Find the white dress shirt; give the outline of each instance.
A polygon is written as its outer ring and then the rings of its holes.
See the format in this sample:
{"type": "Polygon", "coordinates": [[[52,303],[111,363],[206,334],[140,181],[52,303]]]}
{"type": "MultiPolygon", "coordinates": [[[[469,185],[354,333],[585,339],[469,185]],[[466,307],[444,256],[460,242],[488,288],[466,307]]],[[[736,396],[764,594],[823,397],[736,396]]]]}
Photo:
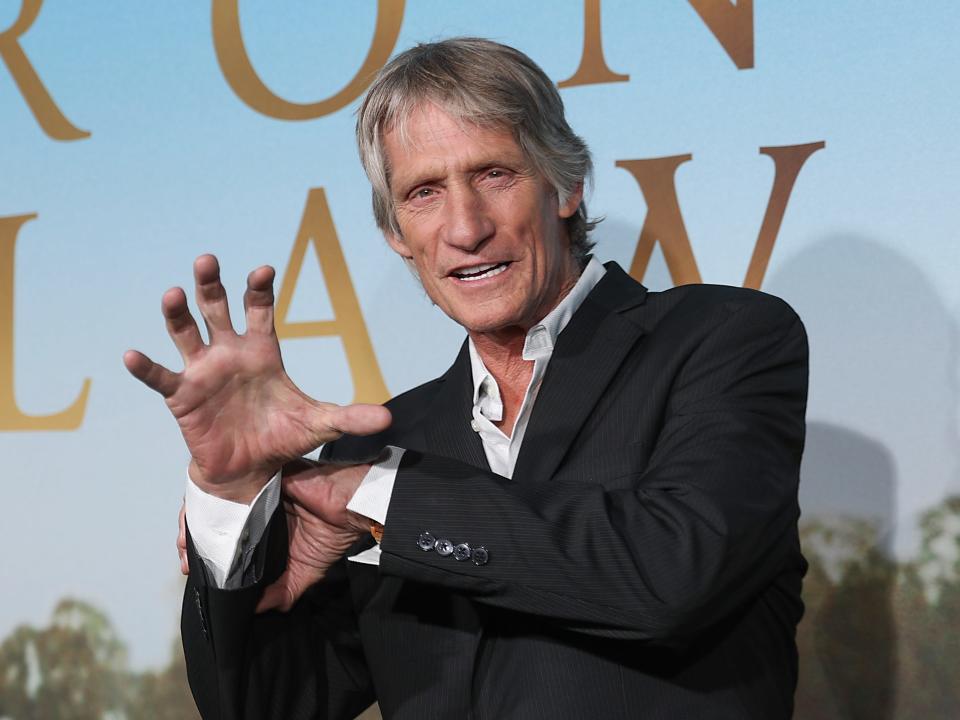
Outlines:
{"type": "MultiPolygon", "coordinates": [[[[523,360],[534,361],[534,368],[512,433],[508,436],[495,425],[503,416],[503,404],[498,384],[484,365],[471,338],[469,348],[474,389],[471,428],[479,434],[491,471],[504,477],[511,478],[535,402],[558,337],[580,305],[606,272],[601,263],[592,257],[574,287],[546,317],[528,331],[522,353],[523,360]]],[[[185,498],[187,520],[195,546],[221,588],[238,587],[253,550],[261,539],[269,519],[279,503],[281,476],[277,473],[248,507],[204,493],[188,477],[185,498]]],[[[347,506],[349,510],[386,525],[390,499],[404,449],[390,447],[388,457],[372,466],[347,506]]],[[[372,564],[379,564],[380,547],[376,546],[348,560],[372,564]]]]}

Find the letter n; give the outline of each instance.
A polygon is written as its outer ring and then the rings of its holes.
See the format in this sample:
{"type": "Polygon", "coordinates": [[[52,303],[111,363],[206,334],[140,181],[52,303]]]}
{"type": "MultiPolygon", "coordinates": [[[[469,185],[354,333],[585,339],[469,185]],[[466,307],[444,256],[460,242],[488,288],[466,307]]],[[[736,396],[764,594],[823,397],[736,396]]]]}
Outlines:
{"type": "Polygon", "coordinates": [[[738,69],[754,68],[754,23],[753,0],[738,0],[734,2],[727,0],[688,0],[691,5],[723,48],[738,69]]]}
{"type": "Polygon", "coordinates": [[[572,77],[558,83],[558,88],[564,88],[585,85],[629,81],[629,75],[613,72],[608,66],[604,58],[603,49],[601,21],[601,0],[584,0],[584,39],[580,65],[572,77]]]}

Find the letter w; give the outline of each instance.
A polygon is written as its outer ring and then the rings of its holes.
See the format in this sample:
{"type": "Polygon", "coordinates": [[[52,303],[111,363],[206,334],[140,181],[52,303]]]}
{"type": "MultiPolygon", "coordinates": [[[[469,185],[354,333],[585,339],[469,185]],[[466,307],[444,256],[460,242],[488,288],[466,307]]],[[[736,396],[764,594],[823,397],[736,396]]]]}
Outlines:
{"type": "MultiPolygon", "coordinates": [[[[675,172],[680,165],[692,159],[691,154],[659,158],[617,161],[615,166],[625,168],[636,179],[647,205],[647,213],[630,268],[630,275],[641,282],[645,274],[655,245],[659,241],[674,285],[702,282],[701,277],[681,213],[675,185],[675,172]]],[[[772,158],[775,166],[775,176],[762,223],[744,281],[744,287],[759,289],[762,284],[791,194],[798,176],[807,159],[815,152],[825,147],[824,141],[805,144],[775,147],[760,147],[759,152],[772,158]]]]}

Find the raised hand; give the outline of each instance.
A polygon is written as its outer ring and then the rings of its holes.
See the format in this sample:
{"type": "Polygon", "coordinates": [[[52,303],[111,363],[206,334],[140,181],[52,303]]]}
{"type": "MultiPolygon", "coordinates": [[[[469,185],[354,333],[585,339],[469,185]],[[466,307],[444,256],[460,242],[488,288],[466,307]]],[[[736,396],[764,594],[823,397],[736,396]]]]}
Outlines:
{"type": "Polygon", "coordinates": [[[205,254],[195,261],[196,300],[209,334],[209,344],[204,343],[181,288],[169,289],[162,298],[162,310],[169,333],[186,365],[180,374],[155,363],[135,349],[124,354],[125,367],[137,378],[162,395],[178,424],[191,455],[190,476],[203,491],[248,504],[282,465],[345,433],[361,435],[378,432],[390,425],[390,412],[378,405],[339,406],[312,399],[298,389],[285,372],[274,327],[273,269],[265,265],[249,273],[244,300],[247,330],[239,336],[231,323],[226,293],[220,279],[217,258],[205,254]]]}

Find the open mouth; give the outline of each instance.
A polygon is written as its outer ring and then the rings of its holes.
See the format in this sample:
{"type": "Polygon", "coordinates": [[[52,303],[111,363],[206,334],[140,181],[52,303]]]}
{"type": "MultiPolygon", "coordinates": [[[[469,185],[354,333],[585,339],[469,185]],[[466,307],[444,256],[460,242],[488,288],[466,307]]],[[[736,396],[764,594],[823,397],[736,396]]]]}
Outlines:
{"type": "Polygon", "coordinates": [[[506,270],[511,262],[503,262],[501,263],[491,263],[469,267],[450,273],[459,280],[470,282],[490,278],[501,273],[506,270]]]}

